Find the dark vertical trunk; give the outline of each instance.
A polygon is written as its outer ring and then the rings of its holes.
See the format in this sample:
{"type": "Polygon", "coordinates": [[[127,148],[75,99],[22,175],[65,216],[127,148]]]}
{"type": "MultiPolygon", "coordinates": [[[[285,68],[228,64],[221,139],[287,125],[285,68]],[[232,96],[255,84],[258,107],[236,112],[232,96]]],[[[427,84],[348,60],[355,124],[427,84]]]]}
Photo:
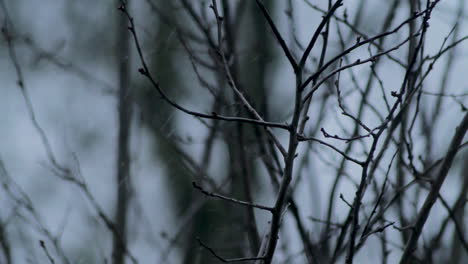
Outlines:
{"type": "Polygon", "coordinates": [[[7,238],[6,233],[6,226],[1,223],[0,226],[0,246],[1,250],[0,259],[1,260],[6,262],[1,262],[4,263],[8,264],[12,263],[11,249],[10,244],[7,238]]]}
{"type": "Polygon", "coordinates": [[[119,80],[118,84],[119,88],[118,95],[118,132],[117,145],[118,151],[116,171],[117,181],[117,199],[115,220],[117,231],[114,235],[113,242],[112,264],[123,264],[125,256],[127,220],[127,213],[129,200],[130,178],[130,158],[129,149],[132,103],[129,88],[129,33],[127,27],[127,21],[125,16],[121,15],[118,22],[117,51],[116,50],[118,65],[118,76],[119,80]]]}

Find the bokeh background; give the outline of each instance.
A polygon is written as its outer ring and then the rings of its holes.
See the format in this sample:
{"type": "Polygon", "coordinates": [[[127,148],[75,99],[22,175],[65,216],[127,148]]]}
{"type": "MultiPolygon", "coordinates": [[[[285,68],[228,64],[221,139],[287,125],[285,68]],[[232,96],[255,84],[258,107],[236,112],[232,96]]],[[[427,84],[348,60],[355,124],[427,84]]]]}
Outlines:
{"type": "MultiPolygon", "coordinates": [[[[8,30],[23,76],[26,99],[17,83],[18,75],[5,37],[0,38],[0,157],[3,188],[0,192],[0,238],[3,248],[0,255],[0,263],[47,263],[48,259],[39,241],[43,241],[57,263],[63,263],[50,238],[55,238],[72,263],[109,263],[112,246],[112,236],[87,195],[76,185],[57,177],[38,128],[42,129],[57,162],[83,176],[91,197],[111,220],[116,212],[117,186],[128,183],[117,181],[119,63],[126,59],[129,65],[130,87],[133,103],[130,127],[130,177],[124,181],[131,182],[128,215],[128,247],[140,263],[216,263],[210,255],[201,249],[194,238],[199,237],[227,256],[244,255],[246,245],[240,244],[245,226],[238,224],[245,215],[245,210],[237,206],[206,198],[191,186],[195,177],[187,155],[204,167],[215,183],[221,184],[235,166],[236,143],[223,136],[213,137],[202,122],[171,107],[160,98],[151,85],[137,70],[140,66],[133,41],[129,42],[129,53],[122,53],[119,43],[122,13],[117,10],[118,1],[70,0],[1,0],[0,23],[8,30]],[[213,144],[214,151],[207,157],[202,157],[206,144],[213,144]],[[28,109],[28,99],[31,104],[34,117],[28,109]]],[[[157,12],[162,12],[186,30],[199,33],[180,1],[154,0],[132,0],[129,5],[148,63],[162,87],[172,98],[188,108],[209,113],[212,102],[212,95],[200,86],[189,57],[181,44],[173,26],[164,22],[157,12]]],[[[245,9],[237,25],[238,60],[240,81],[259,111],[270,121],[288,122],[293,107],[294,75],[254,1],[246,1],[245,9]]],[[[303,216],[321,218],[326,215],[326,203],[335,169],[329,164],[339,161],[339,156],[330,150],[319,148],[306,161],[303,180],[295,192],[303,216]]],[[[442,1],[434,11],[426,41],[425,52],[436,53],[456,22],[458,39],[468,36],[468,7],[461,1],[442,1]]],[[[445,99],[441,107],[442,114],[435,120],[432,147],[433,160],[443,155],[468,102],[465,96],[445,99]]],[[[257,203],[271,204],[274,200],[273,188],[255,147],[254,130],[249,130],[245,144],[254,197],[257,203]]],[[[359,20],[359,29],[372,36],[383,18],[379,11],[390,7],[387,1],[356,1],[346,1],[339,15],[346,9],[351,19],[359,20]],[[354,12],[360,5],[364,6],[357,19],[354,12]]],[[[445,93],[462,94],[468,93],[468,42],[462,42],[454,50],[445,93]]],[[[293,0],[295,29],[299,43],[306,43],[323,15],[300,0],[293,0]]],[[[468,175],[467,150],[459,154],[442,191],[446,200],[453,204],[468,175]]],[[[323,106],[326,113],[320,124],[328,130],[338,133],[351,123],[337,117],[339,112],[334,99],[322,104],[313,104],[310,113],[312,122],[323,106]]],[[[292,251],[300,255],[301,245],[292,219],[286,217],[283,234],[284,244],[277,251],[284,263],[304,263],[300,256],[287,260],[285,252],[292,251]]],[[[280,29],[291,43],[287,1],[264,1],[280,29]]],[[[388,90],[396,90],[401,81],[402,70],[385,63],[381,66],[380,77],[388,90]]],[[[436,91],[444,73],[444,58],[429,76],[425,90],[436,91]]],[[[357,255],[358,263],[376,263],[379,254],[371,248],[357,255]]],[[[339,192],[351,200],[355,191],[354,184],[350,181],[339,185],[339,192]]],[[[242,194],[242,181],[233,180],[226,185],[232,195],[242,194]]],[[[395,21],[402,21],[407,15],[408,6],[403,2],[398,8],[395,21]]],[[[347,100],[350,109],[356,109],[357,95],[350,88],[347,100]]],[[[265,212],[255,212],[260,227],[270,218],[265,212]]],[[[335,36],[330,42],[330,52],[341,49],[335,36]]],[[[235,124],[219,122],[224,131],[236,130],[235,124]]],[[[430,109],[435,99],[427,95],[423,106],[430,109]]],[[[340,204],[334,213],[339,220],[346,205],[340,204]]],[[[367,53],[364,49],[349,56],[351,61],[367,53]]],[[[395,57],[405,58],[406,49],[395,51],[395,57]]],[[[355,69],[355,76],[364,75],[368,68],[355,69]]],[[[326,10],[327,1],[311,1],[326,10]]],[[[396,34],[389,42],[401,40],[405,34],[396,34]]],[[[378,124],[370,113],[365,120],[373,124],[378,124]]],[[[311,229],[321,228],[311,221],[306,224],[311,229]]],[[[439,205],[435,214],[447,214],[439,205]]],[[[278,132],[279,137],[286,142],[288,135],[278,132]]],[[[318,58],[320,51],[313,51],[312,56],[318,58]]],[[[196,7],[202,1],[189,1],[196,7]]],[[[207,16],[212,16],[210,9],[205,7],[207,16]]],[[[343,76],[345,83],[351,76],[343,76]]],[[[340,148],[346,144],[336,143],[340,148]]]]}

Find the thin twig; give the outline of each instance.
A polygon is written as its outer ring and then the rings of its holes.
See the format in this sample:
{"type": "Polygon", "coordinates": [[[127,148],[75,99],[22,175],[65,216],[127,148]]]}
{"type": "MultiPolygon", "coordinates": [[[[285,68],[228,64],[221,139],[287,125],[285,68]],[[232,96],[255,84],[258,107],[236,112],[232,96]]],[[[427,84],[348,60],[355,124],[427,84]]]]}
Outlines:
{"type": "Polygon", "coordinates": [[[360,161],[351,157],[345,153],[334,146],[328,143],[318,139],[312,137],[308,137],[298,136],[298,140],[301,141],[312,141],[317,142],[330,148],[334,150],[344,157],[344,158],[357,164],[361,166],[363,166],[365,162],[364,161],[360,161]]]}
{"type": "Polygon", "coordinates": [[[215,252],[215,250],[203,243],[200,238],[197,238],[198,243],[199,241],[200,246],[204,248],[210,252],[213,256],[222,262],[225,263],[243,262],[250,261],[259,260],[263,260],[266,258],[262,257],[253,257],[237,258],[227,259],[222,257],[215,252]]]}
{"type": "Polygon", "coordinates": [[[53,258],[50,254],[46,246],[45,247],[45,242],[42,240],[40,240],[39,243],[41,248],[42,248],[51,264],[55,264],[55,260],[53,258]]]}
{"type": "Polygon", "coordinates": [[[197,189],[201,192],[207,196],[214,197],[223,200],[228,201],[233,203],[256,208],[269,211],[271,212],[275,209],[274,208],[257,204],[253,203],[251,203],[239,200],[212,192],[209,192],[205,190],[199,185],[194,181],[193,183],[192,181],[192,186],[196,189],[197,189]]]}
{"type": "Polygon", "coordinates": [[[431,188],[431,190],[426,199],[419,213],[416,221],[413,227],[411,235],[400,260],[401,264],[407,263],[416,250],[417,242],[431,210],[438,197],[441,188],[446,178],[451,167],[456,154],[457,154],[459,146],[462,142],[468,128],[468,113],[466,113],[455,134],[453,137],[446,156],[443,161],[438,174],[435,178],[435,181],[431,188]]]}
{"type": "Polygon", "coordinates": [[[278,29],[272,19],[267,10],[263,4],[260,0],[256,0],[256,2],[263,14],[267,21],[282,49],[289,61],[295,72],[299,68],[297,64],[286,43],[280,33],[278,29]]]}

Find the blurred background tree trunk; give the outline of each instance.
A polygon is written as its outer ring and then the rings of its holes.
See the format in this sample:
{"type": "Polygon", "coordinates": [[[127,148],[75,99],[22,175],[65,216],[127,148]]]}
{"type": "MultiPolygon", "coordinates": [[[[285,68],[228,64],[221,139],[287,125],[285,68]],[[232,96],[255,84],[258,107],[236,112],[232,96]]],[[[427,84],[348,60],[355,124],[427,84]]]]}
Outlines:
{"type": "MultiPolygon", "coordinates": [[[[118,117],[118,133],[117,140],[116,183],[117,197],[115,207],[115,223],[117,231],[113,235],[112,263],[117,264],[124,264],[126,251],[127,239],[127,217],[130,199],[131,182],[130,169],[131,167],[130,134],[132,122],[132,115],[133,101],[130,86],[131,82],[130,65],[131,62],[129,45],[130,37],[127,18],[117,12],[117,17],[118,23],[116,23],[117,39],[117,52],[116,56],[118,68],[118,103],[117,107],[118,117]]],[[[118,0],[116,5],[121,4],[118,0]]]]}

